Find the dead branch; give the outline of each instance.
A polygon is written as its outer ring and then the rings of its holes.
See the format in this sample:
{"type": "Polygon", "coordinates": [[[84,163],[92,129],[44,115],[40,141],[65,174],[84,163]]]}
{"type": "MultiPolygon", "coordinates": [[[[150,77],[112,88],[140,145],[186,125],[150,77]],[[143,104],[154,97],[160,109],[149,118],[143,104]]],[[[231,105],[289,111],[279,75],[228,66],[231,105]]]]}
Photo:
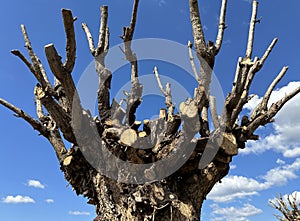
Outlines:
{"type": "Polygon", "coordinates": [[[32,65],[22,53],[18,50],[12,50],[11,53],[16,56],[20,58],[29,69],[35,76],[35,71],[32,65]]]}
{"type": "Polygon", "coordinates": [[[253,48],[254,38],[255,26],[257,22],[257,17],[256,19],[257,14],[258,2],[255,0],[253,0],[252,3],[252,14],[249,28],[248,39],[246,54],[246,58],[250,58],[251,59],[253,48]]]}
{"type": "Polygon", "coordinates": [[[210,96],[209,101],[210,111],[212,119],[213,125],[214,125],[214,129],[216,129],[220,127],[219,117],[218,117],[216,105],[216,98],[214,96],[210,96]]]}
{"type": "Polygon", "coordinates": [[[95,55],[95,50],[94,41],[90,31],[86,23],[82,23],[82,27],[86,35],[86,37],[88,41],[90,51],[93,56],[95,55]]]}
{"type": "Polygon", "coordinates": [[[130,62],[131,66],[131,83],[132,87],[129,96],[127,96],[126,103],[127,104],[126,109],[126,123],[131,126],[134,123],[135,119],[135,114],[136,110],[140,104],[141,103],[142,91],[143,86],[139,83],[138,76],[138,65],[137,58],[136,54],[132,52],[131,45],[134,32],[135,28],[138,8],[139,2],[139,0],[135,0],[133,6],[131,19],[129,27],[123,27],[123,34],[121,38],[123,39],[124,45],[124,50],[121,50],[124,52],[126,59],[130,62]]]}
{"type": "Polygon", "coordinates": [[[278,40],[277,38],[274,38],[270,45],[269,46],[260,60],[260,66],[262,66],[267,59],[270,54],[272,51],[278,40]]]}
{"type": "Polygon", "coordinates": [[[174,104],[172,102],[172,96],[171,92],[170,83],[167,83],[166,85],[166,89],[163,88],[158,71],[157,67],[154,67],[154,74],[155,74],[158,85],[162,93],[165,97],[165,103],[168,109],[168,121],[172,121],[174,112],[174,104]]]}
{"type": "Polygon", "coordinates": [[[55,47],[53,44],[49,44],[44,47],[44,48],[47,59],[51,70],[55,77],[58,79],[62,86],[65,92],[68,101],[67,105],[69,106],[65,107],[63,107],[69,111],[73,110],[72,109],[72,105],[76,89],[75,84],[72,78],[71,73],[68,72],[61,61],[61,57],[57,52],[55,47]]]}
{"type": "Polygon", "coordinates": [[[188,41],[188,46],[190,61],[191,65],[195,78],[197,81],[198,82],[200,82],[200,80],[198,72],[196,68],[194,59],[192,49],[192,45],[191,41],[188,41]]]}
{"type": "Polygon", "coordinates": [[[101,6],[101,18],[100,23],[98,43],[97,48],[95,48],[93,38],[89,30],[88,26],[83,22],[82,27],[86,35],[91,53],[94,56],[95,62],[96,71],[98,75],[99,82],[98,93],[97,100],[98,98],[98,111],[102,122],[104,122],[111,116],[110,95],[110,88],[111,84],[112,74],[105,66],[105,58],[108,52],[109,46],[109,29],[107,24],[108,20],[108,6],[101,6]]]}
{"type": "MultiPolygon", "coordinates": [[[[99,36],[98,45],[96,51],[96,56],[106,52],[105,51],[104,49],[106,46],[105,47],[106,41],[106,37],[108,28],[107,24],[108,20],[108,6],[102,6],[101,9],[101,18],[99,32],[99,36]]],[[[105,56],[106,54],[102,55],[105,56]]]]}
{"type": "Polygon", "coordinates": [[[284,105],[287,102],[296,95],[300,92],[300,87],[298,87],[290,93],[279,100],[275,103],[273,103],[266,113],[259,115],[249,124],[248,129],[249,130],[248,135],[249,135],[255,131],[258,127],[262,125],[266,125],[268,123],[273,122],[273,118],[280,110],[284,105]]]}
{"type": "Polygon", "coordinates": [[[76,44],[74,27],[74,23],[75,19],[73,17],[71,10],[63,9],[62,10],[62,15],[64,24],[64,28],[66,36],[66,59],[63,65],[67,73],[71,73],[74,67],[76,58],[76,44]]]}
{"type": "MultiPolygon", "coordinates": [[[[39,96],[35,96],[36,110],[36,112],[37,116],[42,123],[43,123],[49,119],[49,117],[47,117],[44,113],[41,100],[37,97],[39,96]]],[[[40,87],[39,83],[35,88],[34,91],[34,93],[35,95],[40,87]]]]}
{"type": "Polygon", "coordinates": [[[201,21],[199,9],[198,4],[198,0],[189,0],[190,10],[190,18],[192,26],[194,39],[194,43],[196,50],[198,56],[202,56],[203,52],[206,51],[206,44],[203,29],[201,21]]]}
{"type": "Polygon", "coordinates": [[[224,31],[226,27],[226,25],[225,20],[226,16],[227,0],[222,0],[222,4],[220,12],[219,25],[217,37],[215,45],[215,54],[217,55],[220,50],[221,46],[223,41],[224,31]]]}
{"type": "Polygon", "coordinates": [[[44,126],[38,121],[25,112],[21,109],[8,102],[1,98],[0,99],[0,104],[4,106],[12,111],[17,115],[14,115],[23,119],[29,123],[32,127],[33,129],[38,131],[40,134],[46,137],[48,136],[48,132],[45,126],[44,126]]]}
{"type": "MultiPolygon", "coordinates": [[[[52,87],[49,81],[44,68],[40,61],[38,57],[34,52],[25,27],[24,25],[21,25],[21,28],[25,43],[25,48],[26,46],[29,55],[32,62],[32,68],[30,68],[30,69],[38,81],[44,89],[47,89],[48,93],[54,95],[52,87]]],[[[25,56],[20,55],[20,58],[24,61],[27,66],[29,66],[29,62],[26,60],[22,58],[25,56]]],[[[15,52],[15,54],[19,55],[20,54],[15,52]]]]}
{"type": "Polygon", "coordinates": [[[270,85],[265,94],[262,100],[252,112],[251,115],[250,120],[252,120],[257,117],[260,113],[265,113],[267,110],[267,105],[269,101],[271,94],[273,91],[275,87],[278,83],[283,77],[287,71],[288,69],[288,67],[286,66],[284,67],[283,67],[281,71],[278,75],[273,81],[270,85]]]}
{"type": "Polygon", "coordinates": [[[54,102],[53,98],[47,95],[40,85],[35,86],[35,93],[36,97],[40,100],[42,104],[47,110],[53,119],[56,123],[57,127],[62,131],[65,138],[65,139],[69,141],[69,142],[76,143],[76,141],[71,125],[71,119],[70,115],[66,113],[62,107],[55,101],[54,102]]]}

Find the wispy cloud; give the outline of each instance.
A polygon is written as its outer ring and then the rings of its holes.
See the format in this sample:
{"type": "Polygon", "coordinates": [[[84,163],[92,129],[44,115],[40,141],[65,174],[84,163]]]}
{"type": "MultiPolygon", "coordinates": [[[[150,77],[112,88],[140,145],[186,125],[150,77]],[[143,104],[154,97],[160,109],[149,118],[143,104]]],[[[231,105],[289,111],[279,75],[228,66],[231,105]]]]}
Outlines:
{"type": "Polygon", "coordinates": [[[252,178],[248,178],[243,176],[229,176],[222,179],[222,183],[215,184],[215,186],[209,194],[207,198],[216,202],[230,202],[236,199],[241,199],[249,196],[258,195],[260,191],[268,189],[274,186],[281,186],[287,184],[290,180],[298,178],[297,173],[300,169],[300,157],[291,164],[286,164],[282,165],[282,164],[277,167],[270,170],[264,175],[260,177],[262,181],[257,180],[252,178]]]}
{"type": "Polygon", "coordinates": [[[45,202],[49,204],[54,203],[54,200],[52,199],[46,199],[45,202]]]}
{"type": "Polygon", "coordinates": [[[22,195],[13,196],[9,195],[2,199],[2,202],[5,203],[12,204],[27,203],[35,203],[35,200],[28,196],[20,196],[22,195]]]}
{"type": "Polygon", "coordinates": [[[246,217],[258,215],[263,212],[262,210],[250,204],[244,204],[243,207],[232,207],[234,206],[222,208],[215,204],[211,205],[211,206],[213,210],[212,215],[213,216],[211,220],[212,221],[248,221],[248,218],[246,217]]]}
{"type": "Polygon", "coordinates": [[[79,216],[83,215],[90,216],[90,212],[78,211],[69,211],[69,214],[72,215],[79,216]]]}
{"type": "Polygon", "coordinates": [[[157,2],[158,6],[161,7],[165,6],[167,4],[166,0],[154,0],[152,1],[157,2]]]}
{"type": "MultiPolygon", "coordinates": [[[[286,103],[286,104],[279,112],[275,118],[275,122],[273,124],[274,131],[270,134],[262,138],[258,141],[251,141],[247,142],[247,147],[239,152],[242,154],[260,154],[266,151],[271,150],[281,153],[284,157],[291,158],[300,157],[300,138],[299,140],[300,122],[299,114],[300,106],[300,95],[296,95],[296,96],[286,103]]],[[[291,82],[287,85],[273,92],[268,105],[270,106],[273,103],[277,101],[292,91],[296,88],[300,86],[300,82],[291,82]]],[[[244,107],[251,111],[262,99],[256,96],[244,107]]]]}
{"type": "Polygon", "coordinates": [[[45,188],[45,184],[44,186],[40,181],[36,180],[28,180],[26,185],[30,187],[38,188],[43,189],[45,188]]]}

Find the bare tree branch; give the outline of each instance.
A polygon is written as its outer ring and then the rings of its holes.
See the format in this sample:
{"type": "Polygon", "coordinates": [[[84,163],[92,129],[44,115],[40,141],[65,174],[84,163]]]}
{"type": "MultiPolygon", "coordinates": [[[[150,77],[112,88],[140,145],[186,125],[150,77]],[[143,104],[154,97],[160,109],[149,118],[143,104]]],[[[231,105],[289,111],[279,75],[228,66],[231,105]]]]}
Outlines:
{"type": "Polygon", "coordinates": [[[82,23],[82,27],[86,35],[86,37],[88,41],[90,51],[93,56],[95,55],[95,50],[94,41],[90,31],[86,23],[82,23]]]}
{"type": "Polygon", "coordinates": [[[62,15],[64,23],[64,27],[66,35],[66,60],[63,65],[68,73],[71,73],[74,67],[76,58],[76,44],[74,27],[74,23],[75,19],[73,17],[71,10],[63,9],[62,10],[62,15]]]}
{"type": "Polygon", "coordinates": [[[252,55],[253,48],[254,36],[255,30],[255,26],[257,22],[256,18],[257,14],[258,2],[255,0],[253,0],[252,3],[252,14],[249,28],[248,39],[246,54],[246,58],[247,58],[251,59],[252,55]]]}
{"type": "Polygon", "coordinates": [[[267,93],[266,91],[265,95],[262,100],[261,104],[262,106],[262,110],[267,110],[267,104],[271,95],[272,92],[275,87],[278,83],[283,77],[286,73],[288,69],[288,67],[286,66],[284,67],[283,67],[281,71],[271,84],[267,90],[267,93]]]}
{"type": "Polygon", "coordinates": [[[219,116],[218,118],[216,103],[216,98],[214,96],[210,96],[209,99],[210,112],[211,114],[212,120],[214,127],[214,129],[216,129],[220,127],[219,116]]]}
{"type": "MultiPolygon", "coordinates": [[[[107,27],[108,17],[108,6],[102,6],[101,9],[101,18],[99,32],[99,36],[98,45],[96,51],[96,56],[100,55],[100,54],[104,53],[104,49],[106,46],[105,47],[106,42],[106,38],[108,26],[107,27]]],[[[103,56],[107,55],[105,54],[106,55],[101,55],[103,56]]]]}
{"type": "Polygon", "coordinates": [[[72,78],[71,73],[67,72],[66,68],[64,67],[62,61],[61,63],[61,58],[58,54],[53,44],[49,44],[44,47],[46,56],[50,67],[52,72],[54,75],[60,82],[64,90],[65,90],[66,96],[68,100],[67,107],[63,107],[66,109],[70,112],[72,110],[72,106],[75,93],[76,89],[75,84],[72,78]]]}
{"type": "Polygon", "coordinates": [[[225,20],[226,16],[227,0],[222,0],[222,4],[220,12],[219,24],[218,33],[215,45],[215,54],[219,54],[218,53],[220,50],[222,43],[223,39],[224,31],[226,27],[226,25],[225,20]]]}
{"type": "Polygon", "coordinates": [[[137,108],[140,104],[141,103],[142,91],[142,86],[139,82],[138,77],[138,64],[136,54],[132,52],[131,46],[131,42],[133,37],[134,32],[136,23],[137,12],[139,3],[139,0],[135,0],[133,6],[131,19],[129,27],[123,27],[123,33],[122,37],[124,44],[124,48],[123,52],[125,53],[126,59],[130,62],[131,66],[131,80],[132,88],[130,93],[126,100],[127,107],[126,108],[126,122],[128,125],[132,125],[135,121],[135,113],[137,108]]]}
{"type": "Polygon", "coordinates": [[[241,70],[241,67],[242,57],[239,57],[238,60],[236,69],[235,76],[233,84],[232,91],[233,94],[237,92],[238,84],[240,83],[241,73],[240,74],[241,70]]]}
{"type": "Polygon", "coordinates": [[[38,121],[25,112],[21,109],[6,101],[1,98],[0,99],[0,104],[4,106],[12,111],[16,114],[16,116],[21,118],[28,122],[33,128],[33,129],[38,131],[41,134],[46,137],[48,136],[48,132],[45,126],[44,126],[38,121]]]}
{"type": "Polygon", "coordinates": [[[11,53],[20,58],[29,69],[35,76],[35,71],[32,65],[22,53],[18,50],[12,50],[11,53]]]}
{"type": "MultiPolygon", "coordinates": [[[[44,68],[39,59],[35,54],[33,50],[27,33],[26,29],[24,25],[21,25],[21,27],[26,47],[29,55],[32,62],[32,66],[34,70],[34,72],[33,73],[36,78],[44,89],[47,89],[48,92],[52,94],[53,94],[53,90],[51,85],[49,81],[44,68]]],[[[28,65],[28,63],[26,62],[27,64],[25,65],[28,65]]]]}
{"type": "Polygon", "coordinates": [[[276,44],[278,40],[277,37],[276,39],[275,37],[269,46],[264,54],[260,60],[260,65],[262,66],[266,60],[276,44]]]}
{"type": "Polygon", "coordinates": [[[300,87],[298,87],[290,93],[275,103],[273,103],[266,113],[259,115],[254,119],[251,122],[248,127],[249,133],[248,131],[248,135],[252,134],[259,126],[264,125],[273,121],[273,117],[279,112],[286,102],[287,102],[292,98],[297,95],[300,91],[300,87]]]}
{"type": "Polygon", "coordinates": [[[288,69],[288,67],[286,66],[284,67],[283,67],[281,71],[278,75],[273,81],[270,85],[265,94],[262,100],[252,112],[250,119],[251,120],[252,120],[257,117],[260,113],[265,113],[267,110],[267,105],[270,98],[272,92],[275,87],[278,83],[283,77],[287,71],[288,69]]]}
{"type": "Polygon", "coordinates": [[[55,101],[54,101],[52,97],[48,96],[44,91],[41,86],[37,85],[34,92],[35,92],[36,98],[40,100],[51,116],[56,123],[58,128],[62,131],[64,136],[69,142],[76,143],[76,141],[71,124],[71,119],[70,115],[66,113],[62,107],[55,101]]]}
{"type": "Polygon", "coordinates": [[[173,120],[174,108],[174,104],[172,102],[172,96],[171,92],[170,83],[167,83],[166,85],[166,89],[163,88],[158,71],[157,67],[154,67],[154,73],[156,77],[158,85],[162,93],[165,97],[165,103],[168,109],[168,121],[172,121],[173,120]]]}
{"type": "Polygon", "coordinates": [[[112,74],[105,66],[105,58],[107,54],[109,47],[109,29],[107,24],[108,20],[108,6],[101,6],[101,17],[99,33],[98,44],[95,50],[94,42],[93,38],[87,26],[84,22],[82,25],[83,30],[85,31],[91,53],[94,57],[95,61],[96,71],[98,75],[99,82],[98,93],[98,111],[102,122],[104,122],[111,116],[110,95],[110,88],[111,84],[112,74]]]}
{"type": "Polygon", "coordinates": [[[201,22],[200,14],[198,4],[198,0],[189,0],[190,10],[190,18],[192,26],[194,39],[194,43],[196,50],[198,56],[202,54],[201,51],[205,51],[206,49],[206,44],[203,29],[201,22]]]}
{"type": "Polygon", "coordinates": [[[195,65],[195,63],[192,50],[192,42],[190,41],[188,41],[188,46],[190,61],[191,65],[195,78],[197,81],[198,83],[200,80],[199,75],[195,65]]]}
{"type": "MultiPolygon", "coordinates": [[[[37,97],[39,96],[35,96],[36,110],[36,112],[37,116],[42,123],[43,123],[50,117],[47,117],[44,113],[42,106],[41,100],[37,97]]],[[[34,90],[35,94],[36,92],[40,86],[41,85],[37,85],[34,90]]]]}

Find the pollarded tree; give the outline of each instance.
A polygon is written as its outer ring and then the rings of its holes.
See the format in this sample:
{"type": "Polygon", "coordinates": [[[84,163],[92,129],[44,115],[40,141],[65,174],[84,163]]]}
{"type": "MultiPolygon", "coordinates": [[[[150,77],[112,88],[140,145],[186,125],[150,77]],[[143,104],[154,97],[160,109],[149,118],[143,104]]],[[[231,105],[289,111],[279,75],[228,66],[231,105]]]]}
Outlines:
{"type": "Polygon", "coordinates": [[[278,220],[283,221],[295,221],[300,220],[300,208],[299,210],[300,203],[298,202],[297,201],[297,195],[295,191],[295,194],[293,194],[287,195],[286,199],[283,198],[281,194],[279,197],[272,201],[270,201],[270,205],[279,211],[282,215],[283,216],[277,215],[275,215],[278,220]]]}
{"type": "Polygon", "coordinates": [[[246,54],[238,60],[232,90],[226,98],[222,115],[218,116],[216,109],[216,98],[210,94],[210,85],[216,57],[221,48],[225,27],[227,0],[222,0],[217,39],[213,42],[205,39],[197,0],[189,0],[190,16],[194,39],[194,43],[189,42],[187,47],[195,77],[198,83],[193,96],[180,104],[178,112],[175,110],[169,83],[164,87],[161,83],[158,69],[154,68],[155,77],[162,92],[165,97],[166,109],[162,108],[158,119],[140,121],[136,120],[135,113],[142,101],[143,87],[139,80],[138,65],[138,57],[131,48],[138,10],[139,0],[135,0],[129,26],[123,28],[122,38],[125,44],[121,49],[131,67],[131,92],[125,92],[126,109],[114,99],[110,99],[110,92],[112,73],[106,66],[105,59],[109,49],[108,6],[101,6],[101,21],[98,44],[94,46],[94,39],[85,23],[81,25],[87,36],[89,48],[95,62],[95,67],[99,80],[97,99],[99,116],[93,117],[89,111],[83,108],[72,77],[72,72],[76,58],[76,45],[73,16],[70,10],[63,9],[62,13],[66,35],[66,59],[63,63],[53,44],[45,45],[45,52],[50,68],[55,78],[54,85],[51,84],[43,66],[34,52],[24,25],[21,26],[26,48],[30,58],[29,61],[18,49],[11,52],[22,60],[38,81],[34,89],[37,119],[4,100],[0,99],[1,104],[14,112],[16,116],[25,120],[51,143],[66,179],[77,193],[87,198],[89,204],[95,205],[98,216],[94,220],[200,220],[201,208],[204,200],[215,184],[228,174],[229,164],[240,148],[245,148],[246,140],[257,140],[259,137],[253,133],[260,126],[272,122],[274,117],[287,101],[300,92],[298,88],[269,107],[268,102],[272,91],[289,68],[285,66],[269,87],[260,103],[249,116],[243,116],[241,121],[237,121],[244,105],[250,100],[249,89],[256,73],[261,69],[276,43],[276,37],[271,43],[261,58],[252,56],[258,2],[253,0],[251,17],[246,54]],[[200,64],[200,71],[197,70],[192,51],[193,44],[200,64]],[[214,129],[210,129],[210,120],[214,129]]]}

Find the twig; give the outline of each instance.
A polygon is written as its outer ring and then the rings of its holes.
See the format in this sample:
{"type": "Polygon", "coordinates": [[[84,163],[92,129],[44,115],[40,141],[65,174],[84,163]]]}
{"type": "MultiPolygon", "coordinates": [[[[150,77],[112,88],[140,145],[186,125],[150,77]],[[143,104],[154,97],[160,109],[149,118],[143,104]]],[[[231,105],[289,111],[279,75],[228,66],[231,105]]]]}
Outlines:
{"type": "Polygon", "coordinates": [[[220,50],[222,44],[224,33],[224,31],[226,27],[225,20],[226,16],[227,0],[222,0],[222,4],[220,13],[219,24],[218,33],[215,45],[215,55],[217,55],[220,50]]]}
{"type": "Polygon", "coordinates": [[[158,71],[157,67],[154,67],[154,74],[155,74],[158,85],[161,91],[166,98],[167,94],[162,85],[158,71]]]}
{"type": "Polygon", "coordinates": [[[254,36],[255,30],[255,26],[257,21],[256,18],[257,14],[258,2],[255,0],[253,0],[252,3],[252,14],[250,24],[248,36],[248,40],[246,54],[246,58],[250,58],[251,59],[253,48],[254,36]]]}

